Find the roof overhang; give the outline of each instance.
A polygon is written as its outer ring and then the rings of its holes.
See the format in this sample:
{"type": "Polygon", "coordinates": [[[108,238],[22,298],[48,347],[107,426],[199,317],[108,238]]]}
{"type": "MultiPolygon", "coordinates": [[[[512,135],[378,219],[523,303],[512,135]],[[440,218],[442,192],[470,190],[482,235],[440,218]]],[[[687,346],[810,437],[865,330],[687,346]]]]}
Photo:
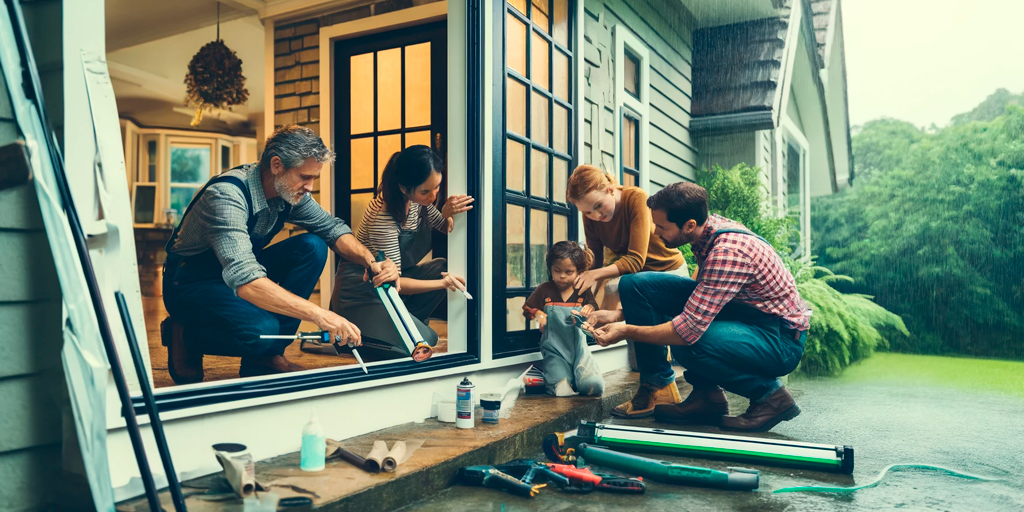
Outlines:
{"type": "Polygon", "coordinates": [[[705,136],[720,135],[731,133],[772,129],[776,126],[772,110],[757,111],[736,113],[698,117],[691,118],[690,129],[692,134],[705,136]]]}
{"type": "Polygon", "coordinates": [[[696,25],[692,29],[697,29],[743,22],[758,19],[773,17],[777,15],[777,10],[783,7],[784,0],[678,0],[692,14],[696,25]]]}

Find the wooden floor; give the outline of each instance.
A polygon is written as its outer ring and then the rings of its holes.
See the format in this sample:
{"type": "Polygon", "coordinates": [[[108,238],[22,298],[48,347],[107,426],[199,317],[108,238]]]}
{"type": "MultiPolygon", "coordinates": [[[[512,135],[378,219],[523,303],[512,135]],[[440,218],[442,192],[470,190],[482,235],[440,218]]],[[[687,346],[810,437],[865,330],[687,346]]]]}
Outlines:
{"type": "MultiPolygon", "coordinates": [[[[144,297],[143,302],[154,387],[166,387],[174,385],[167,370],[167,350],[161,343],[159,328],[160,322],[168,316],[161,297],[144,297]]],[[[286,349],[285,354],[288,360],[307,369],[314,369],[357,364],[351,355],[321,355],[302,352],[299,347],[299,342],[294,342],[286,349]]],[[[239,358],[207,355],[204,359],[204,382],[217,381],[238,378],[239,358]]],[[[445,321],[431,320],[430,325],[439,335],[439,340],[433,353],[443,353],[447,351],[447,325],[445,321]]],[[[318,330],[314,324],[303,322],[300,327],[300,331],[314,331],[318,330]]]]}

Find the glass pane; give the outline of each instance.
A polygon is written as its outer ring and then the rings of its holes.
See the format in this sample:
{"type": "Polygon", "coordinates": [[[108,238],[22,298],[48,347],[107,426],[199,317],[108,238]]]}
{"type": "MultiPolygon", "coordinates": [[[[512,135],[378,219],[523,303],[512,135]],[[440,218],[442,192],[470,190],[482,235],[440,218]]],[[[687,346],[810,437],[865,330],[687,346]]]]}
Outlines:
{"type": "Polygon", "coordinates": [[[569,100],[569,78],[570,74],[568,57],[560,51],[554,51],[553,74],[553,92],[562,99],[569,100]]]}
{"type": "Polygon", "coordinates": [[[155,200],[156,189],[155,185],[139,185],[135,187],[134,208],[134,222],[140,224],[150,224],[154,222],[155,200]]]}
{"type": "Polygon", "coordinates": [[[568,0],[554,0],[553,5],[553,23],[552,34],[554,39],[561,44],[569,49],[568,18],[568,0]]]}
{"type": "Polygon", "coordinates": [[[405,52],[405,127],[416,127],[431,125],[431,43],[427,42],[406,47],[405,52]]]}
{"type": "Polygon", "coordinates": [[[531,130],[530,137],[533,141],[546,146],[550,146],[549,135],[549,110],[550,100],[541,94],[534,92],[532,97],[531,112],[531,130]]]}
{"type": "Polygon", "coordinates": [[[622,182],[623,186],[628,187],[638,186],[638,181],[637,177],[634,173],[629,171],[624,171],[622,182]]]}
{"type": "Polygon", "coordinates": [[[148,182],[152,183],[156,183],[157,155],[157,140],[149,140],[147,143],[147,154],[148,162],[147,160],[148,174],[148,182]]]}
{"type": "Polygon", "coordinates": [[[507,89],[506,122],[508,131],[527,137],[526,128],[526,85],[510,77],[507,80],[507,89]]]}
{"type": "Polygon", "coordinates": [[[566,201],[569,162],[555,156],[553,166],[553,193],[552,197],[553,201],[565,203],[566,201]]]}
{"type": "Polygon", "coordinates": [[[374,131],[374,114],[373,63],[374,53],[368,53],[350,57],[350,88],[351,134],[368,133],[374,131]]]}
{"type": "Polygon", "coordinates": [[[378,137],[377,167],[379,176],[381,175],[390,158],[402,149],[401,144],[401,134],[395,134],[378,137]]]}
{"type": "Polygon", "coordinates": [[[530,78],[534,85],[542,88],[546,90],[550,90],[549,75],[549,66],[550,44],[538,34],[534,33],[531,50],[531,73],[530,78]]]}
{"type": "Polygon", "coordinates": [[[533,7],[531,13],[531,18],[540,28],[546,32],[550,32],[550,11],[549,0],[532,0],[533,7]]]}
{"type": "Polygon", "coordinates": [[[374,165],[374,149],[373,145],[374,141],[373,137],[366,137],[351,140],[351,172],[350,187],[354,190],[370,188],[375,188],[373,163],[374,165]]]}
{"type": "Polygon", "coordinates": [[[553,148],[564,153],[568,153],[568,110],[560,106],[554,105],[553,132],[553,148]]]}
{"type": "Polygon", "coordinates": [[[401,128],[401,47],[377,52],[377,131],[391,130],[401,128]]]}
{"type": "Polygon", "coordinates": [[[506,52],[507,66],[525,77],[527,76],[526,55],[526,48],[527,26],[512,14],[507,14],[506,52]]]}
{"type": "Polygon", "coordinates": [[[210,147],[179,147],[171,146],[171,172],[170,181],[174,183],[203,183],[209,179],[211,163],[210,147]]]}
{"type": "Polygon", "coordinates": [[[569,240],[568,233],[568,217],[563,215],[555,214],[553,216],[553,243],[569,240]]]}
{"type": "Polygon", "coordinates": [[[639,98],[639,59],[626,50],[624,53],[624,87],[626,91],[639,98]]]}
{"type": "Polygon", "coordinates": [[[405,134],[405,147],[417,145],[423,145],[431,147],[430,130],[423,130],[419,131],[411,132],[405,134]]]}
{"type": "Polygon", "coordinates": [[[531,194],[538,197],[548,198],[548,168],[549,156],[547,153],[537,150],[532,150],[530,176],[531,180],[530,187],[531,194]]]}
{"type": "Polygon", "coordinates": [[[622,165],[627,168],[634,169],[638,169],[637,155],[636,151],[637,147],[637,121],[629,116],[623,116],[622,131],[622,165]]]}
{"type": "Polygon", "coordinates": [[[546,268],[546,253],[548,245],[548,212],[541,210],[531,210],[530,226],[531,230],[530,237],[530,267],[531,271],[530,282],[530,286],[537,286],[548,280],[548,271],[546,268]]]}
{"type": "Polygon", "coordinates": [[[524,331],[526,328],[526,319],[522,308],[526,301],[526,297],[513,297],[506,299],[507,307],[507,315],[506,332],[511,332],[524,331]]]}
{"type": "Polygon", "coordinates": [[[507,204],[506,233],[507,287],[521,287],[525,285],[525,207],[507,204]]]}
{"type": "Polygon", "coordinates": [[[525,192],[525,146],[513,140],[507,139],[506,162],[506,188],[520,192],[525,192]]]}
{"type": "Polygon", "coordinates": [[[526,15],[527,11],[526,6],[526,0],[509,0],[507,3],[517,9],[522,14],[526,15]]]}
{"type": "Polygon", "coordinates": [[[180,220],[183,216],[188,204],[192,200],[193,196],[199,189],[199,187],[170,187],[170,208],[174,209],[179,213],[178,217],[180,220]]]}
{"type": "Polygon", "coordinates": [[[350,211],[352,220],[351,227],[354,233],[358,231],[364,213],[369,203],[373,200],[374,194],[372,192],[368,193],[351,194],[351,207],[350,211]]]}
{"type": "Polygon", "coordinates": [[[225,172],[231,169],[231,148],[228,146],[223,146],[222,144],[221,148],[221,173],[225,172]]]}

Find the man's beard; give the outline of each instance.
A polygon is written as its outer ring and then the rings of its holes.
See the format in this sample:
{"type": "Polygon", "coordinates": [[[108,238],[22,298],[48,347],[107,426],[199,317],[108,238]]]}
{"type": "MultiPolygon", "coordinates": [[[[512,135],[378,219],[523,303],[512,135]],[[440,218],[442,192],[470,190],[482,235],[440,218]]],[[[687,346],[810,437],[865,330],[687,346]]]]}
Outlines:
{"type": "Polygon", "coordinates": [[[298,205],[306,195],[306,193],[300,190],[294,190],[287,188],[282,178],[275,178],[274,183],[274,187],[279,196],[289,204],[292,206],[298,205]]]}
{"type": "Polygon", "coordinates": [[[674,248],[681,247],[685,245],[689,242],[685,234],[680,232],[676,239],[667,239],[664,237],[660,237],[664,243],[666,247],[670,248],[674,248]]]}

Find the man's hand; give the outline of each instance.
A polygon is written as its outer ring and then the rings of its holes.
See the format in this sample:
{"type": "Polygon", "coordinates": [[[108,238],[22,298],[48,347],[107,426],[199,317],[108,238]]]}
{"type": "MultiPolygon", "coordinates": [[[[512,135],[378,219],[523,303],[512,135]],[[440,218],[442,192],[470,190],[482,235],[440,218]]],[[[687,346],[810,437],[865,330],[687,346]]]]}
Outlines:
{"type": "Polygon", "coordinates": [[[611,323],[593,331],[592,334],[598,345],[604,347],[616,344],[626,338],[627,325],[623,323],[611,323]]]}
{"type": "Polygon", "coordinates": [[[374,287],[378,287],[386,283],[393,282],[397,291],[400,291],[400,275],[396,266],[391,259],[386,259],[382,262],[372,262],[368,271],[364,271],[363,281],[369,280],[369,272],[373,272],[373,283],[374,287]]]}
{"type": "Polygon", "coordinates": [[[620,308],[619,310],[602,310],[594,311],[587,316],[587,323],[595,328],[601,327],[607,324],[624,321],[624,316],[623,312],[620,308]]]}
{"type": "Polygon", "coordinates": [[[351,344],[357,346],[361,346],[361,332],[356,326],[344,318],[334,312],[322,309],[320,317],[315,322],[319,328],[330,333],[332,340],[345,345],[351,344]]]}
{"type": "Polygon", "coordinates": [[[594,270],[589,270],[580,274],[576,279],[573,287],[581,293],[585,292],[586,290],[590,290],[599,279],[594,270]]]}

